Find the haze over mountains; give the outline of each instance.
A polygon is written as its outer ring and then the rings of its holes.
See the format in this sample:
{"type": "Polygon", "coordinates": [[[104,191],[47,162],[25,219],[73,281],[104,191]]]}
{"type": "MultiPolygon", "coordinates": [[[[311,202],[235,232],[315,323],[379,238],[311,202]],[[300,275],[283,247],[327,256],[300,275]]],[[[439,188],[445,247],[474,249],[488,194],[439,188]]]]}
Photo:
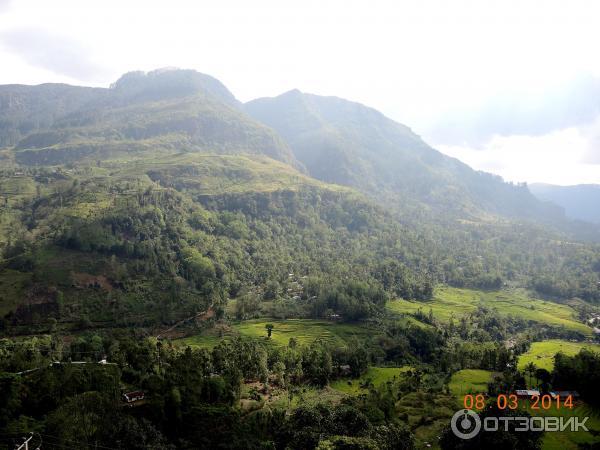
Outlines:
{"type": "Polygon", "coordinates": [[[130,73],[121,78],[109,89],[85,88],[51,84],[36,86],[3,86],[0,90],[0,141],[6,146],[14,145],[14,155],[17,162],[30,165],[61,164],[85,160],[91,161],[111,157],[140,154],[146,157],[148,151],[155,153],[182,151],[212,151],[220,153],[260,153],[293,164],[294,158],[286,144],[272,131],[241,112],[233,95],[219,82],[213,78],[194,71],[167,70],[144,73],[130,73]]]}
{"type": "MultiPolygon", "coordinates": [[[[324,433],[311,427],[309,443],[283,430],[305,430],[305,417],[316,416],[326,433],[354,434],[354,430],[327,429],[332,421],[304,412],[285,390],[313,390],[320,400],[333,388],[314,390],[336,379],[348,386],[342,366],[357,367],[352,376],[364,375],[371,365],[411,367],[409,394],[443,395],[452,407],[457,403],[444,386],[449,374],[465,367],[502,373],[517,368],[513,354],[531,340],[557,338],[580,341],[591,338],[600,294],[600,259],[599,226],[567,219],[559,206],[535,198],[526,186],[509,184],[436,151],[406,127],[365,106],[342,99],[294,92],[242,104],[216,79],[193,71],[162,70],[125,74],[107,90],[58,85],[0,86],[0,311],[2,356],[0,376],[11,399],[0,415],[0,428],[11,422],[20,437],[34,425],[54,437],[69,429],[66,444],[80,438],[69,405],[80,411],[80,398],[90,398],[84,409],[109,417],[84,447],[122,448],[124,435],[144,448],[289,448],[263,442],[294,442],[297,449],[316,448],[324,433]],[[283,407],[261,402],[256,411],[245,388],[260,381],[270,386],[261,390],[283,407]],[[146,396],[134,409],[124,408],[118,394],[122,385],[146,396]],[[162,432],[173,445],[150,445],[136,435],[163,441],[162,432]],[[205,434],[206,424],[223,427],[223,433],[205,434]],[[111,383],[95,375],[115,370],[111,383]],[[195,338],[209,345],[193,351],[195,338]]],[[[393,401],[367,417],[404,423],[393,401]]],[[[404,440],[395,431],[393,441],[359,448],[397,449],[404,440]]],[[[387,385],[378,399],[407,398],[387,385]]],[[[439,435],[443,418],[433,425],[430,442],[439,435]]],[[[341,422],[361,415],[346,409],[341,422]]]]}
{"type": "Polygon", "coordinates": [[[9,85],[0,87],[0,145],[11,148],[9,156],[19,163],[32,166],[61,164],[124,157],[144,157],[182,152],[212,152],[222,154],[261,154],[286,163],[322,181],[353,187],[382,202],[395,201],[427,210],[451,213],[463,218],[484,218],[490,214],[555,223],[565,220],[560,208],[538,200],[524,187],[505,183],[497,176],[472,170],[468,166],[433,149],[407,127],[390,120],[374,109],[336,97],[324,97],[292,91],[273,98],[258,99],[242,105],[224,85],[210,76],[187,70],[158,70],[150,73],[135,72],[124,75],[108,89],[78,87],[50,84],[35,86],[9,85]]]}
{"type": "Polygon", "coordinates": [[[570,218],[589,222],[600,223],[600,185],[589,185],[559,186],[547,184],[540,184],[536,183],[529,186],[532,193],[542,200],[549,201],[561,206],[565,211],[566,215],[570,218]]]}
{"type": "MultiPolygon", "coordinates": [[[[90,250],[124,258],[152,254],[159,262],[159,274],[188,278],[190,260],[201,273],[218,273],[219,284],[232,293],[247,283],[262,285],[270,278],[278,279],[285,271],[304,271],[318,263],[327,274],[333,269],[318,258],[304,259],[314,251],[287,237],[299,233],[320,249],[333,245],[329,253],[333,261],[346,251],[340,239],[349,243],[355,254],[346,256],[348,269],[337,268],[337,273],[365,273],[363,245],[374,245],[369,254],[377,259],[389,257],[395,274],[403,273],[403,291],[418,297],[436,280],[461,286],[496,287],[507,281],[532,287],[549,295],[574,295],[592,299],[598,295],[595,276],[581,280],[574,268],[594,264],[587,254],[592,248],[562,246],[562,241],[598,239],[598,226],[568,220],[559,206],[535,198],[525,185],[506,184],[497,176],[472,170],[468,166],[433,149],[408,128],[363,105],[338,98],[316,96],[295,91],[242,104],[217,79],[188,69],[127,73],[107,89],[48,84],[37,86],[8,85],[0,88],[0,159],[4,171],[0,190],[5,207],[0,218],[1,244],[16,268],[43,273],[65,264],[54,245],[76,251],[70,264],[81,264],[90,250]],[[245,276],[225,258],[231,251],[198,245],[195,228],[199,227],[213,239],[224,239],[248,260],[245,276]],[[273,260],[294,261],[280,264],[275,276],[256,248],[271,245],[264,227],[277,235],[289,227],[273,260]],[[537,265],[533,259],[539,254],[553,255],[550,265],[537,265]],[[258,240],[245,245],[243,236],[258,240]],[[369,234],[380,236],[371,242],[365,236],[369,234]],[[135,221],[127,218],[139,209],[135,221]],[[49,250],[53,258],[39,256],[49,250]],[[173,232],[171,223],[180,224],[173,232]],[[205,266],[221,267],[206,271],[205,266]]],[[[372,268],[365,276],[377,284],[385,270],[372,268]]],[[[100,269],[99,273],[118,278],[112,269],[100,269]]],[[[51,277],[44,289],[51,289],[55,282],[51,277]]]]}
{"type": "Polygon", "coordinates": [[[245,108],[252,116],[276,130],[289,144],[298,160],[304,164],[311,175],[324,181],[353,186],[376,197],[387,199],[390,194],[400,194],[405,202],[416,201],[435,209],[481,218],[482,214],[491,213],[520,218],[535,218],[546,221],[561,218],[561,211],[534,198],[525,187],[504,183],[499,177],[486,173],[475,171],[457,159],[446,156],[432,148],[406,126],[392,121],[374,109],[336,97],[323,97],[304,93],[294,90],[274,98],[257,99],[246,104],[245,108]]]}

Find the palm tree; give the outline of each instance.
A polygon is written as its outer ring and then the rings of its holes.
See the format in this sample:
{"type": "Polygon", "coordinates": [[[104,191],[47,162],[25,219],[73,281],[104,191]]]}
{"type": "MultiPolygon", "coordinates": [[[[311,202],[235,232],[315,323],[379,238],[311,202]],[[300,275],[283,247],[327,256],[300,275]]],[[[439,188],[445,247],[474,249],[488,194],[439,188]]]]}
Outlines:
{"type": "Polygon", "coordinates": [[[537,368],[533,362],[529,362],[525,367],[524,370],[529,376],[529,385],[531,388],[531,378],[535,373],[537,369],[537,368]]]}

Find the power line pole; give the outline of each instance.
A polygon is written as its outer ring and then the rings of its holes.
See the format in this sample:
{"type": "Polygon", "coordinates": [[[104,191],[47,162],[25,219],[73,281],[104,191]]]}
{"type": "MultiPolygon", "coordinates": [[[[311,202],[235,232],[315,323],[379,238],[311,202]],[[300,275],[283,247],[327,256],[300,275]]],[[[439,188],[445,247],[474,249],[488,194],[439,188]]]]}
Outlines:
{"type": "Polygon", "coordinates": [[[24,449],[25,450],[29,450],[29,441],[33,438],[33,434],[32,432],[28,439],[24,438],[25,440],[20,446],[16,448],[16,450],[20,450],[24,449]]]}

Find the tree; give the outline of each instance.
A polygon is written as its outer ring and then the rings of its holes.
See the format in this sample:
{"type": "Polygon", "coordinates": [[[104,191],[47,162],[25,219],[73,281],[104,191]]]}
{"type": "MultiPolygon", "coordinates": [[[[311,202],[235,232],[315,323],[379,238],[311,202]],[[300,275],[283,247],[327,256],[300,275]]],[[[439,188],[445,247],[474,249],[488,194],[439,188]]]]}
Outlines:
{"type": "Polygon", "coordinates": [[[270,340],[272,333],[272,329],[273,331],[274,325],[269,323],[265,325],[265,327],[267,331],[268,336],[267,336],[270,340]]]}
{"type": "Polygon", "coordinates": [[[529,362],[525,367],[524,370],[529,376],[529,386],[530,388],[532,384],[531,381],[532,376],[534,376],[537,368],[533,362],[529,362]]]}
{"type": "Polygon", "coordinates": [[[65,445],[70,441],[84,442],[90,448],[97,442],[109,442],[109,434],[116,421],[116,414],[114,403],[104,396],[97,392],[87,392],[80,395],[71,397],[49,415],[47,428],[50,434],[57,437],[58,444],[65,445]]]}
{"type": "Polygon", "coordinates": [[[414,437],[406,425],[397,423],[389,423],[389,424],[376,427],[374,431],[374,434],[380,449],[395,450],[411,450],[415,448],[415,442],[414,437]]]}
{"type": "Polygon", "coordinates": [[[543,368],[537,368],[535,371],[535,377],[541,384],[542,391],[547,392],[549,389],[549,384],[551,380],[552,376],[549,371],[543,368]]]}

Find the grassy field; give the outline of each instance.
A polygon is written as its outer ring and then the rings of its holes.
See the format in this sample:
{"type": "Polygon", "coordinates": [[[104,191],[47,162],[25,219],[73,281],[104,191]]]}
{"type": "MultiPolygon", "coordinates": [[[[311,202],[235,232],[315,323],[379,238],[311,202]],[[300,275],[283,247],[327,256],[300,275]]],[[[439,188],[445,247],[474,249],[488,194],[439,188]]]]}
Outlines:
{"type": "Polygon", "coordinates": [[[518,367],[521,371],[528,363],[533,362],[539,368],[543,368],[549,371],[553,369],[554,362],[553,360],[555,353],[561,352],[571,356],[577,354],[582,348],[589,348],[600,352],[600,345],[591,343],[579,342],[572,342],[561,340],[549,340],[545,341],[532,343],[530,350],[519,356],[518,367]]]}
{"type": "Polygon", "coordinates": [[[150,158],[146,160],[137,160],[132,163],[124,162],[123,169],[119,171],[119,175],[127,175],[131,177],[136,177],[151,171],[154,179],[159,179],[166,185],[172,185],[189,192],[205,195],[211,195],[227,193],[260,192],[270,192],[282,189],[291,190],[296,190],[302,187],[312,186],[339,191],[349,191],[349,189],[341,186],[324,183],[308,177],[286,164],[265,156],[257,155],[250,157],[242,155],[223,155],[200,153],[181,153],[157,158],[150,158]]]}
{"type": "Polygon", "coordinates": [[[356,395],[367,390],[367,385],[370,383],[377,387],[389,381],[402,377],[403,373],[410,369],[410,366],[406,366],[397,368],[387,367],[370,367],[366,373],[358,379],[342,379],[334,381],[330,384],[331,388],[344,393],[352,395],[356,395]]]}
{"type": "Polygon", "coordinates": [[[398,319],[398,324],[408,327],[409,326],[415,326],[424,329],[434,330],[436,328],[435,327],[429,324],[420,321],[414,317],[408,315],[404,315],[398,319]]]}
{"type": "Polygon", "coordinates": [[[415,313],[421,309],[426,315],[431,309],[435,318],[442,321],[448,321],[451,316],[458,317],[474,312],[479,305],[497,309],[500,314],[509,315],[536,322],[557,326],[563,326],[567,329],[578,331],[587,335],[591,335],[591,329],[576,319],[575,312],[572,307],[565,305],[530,297],[524,292],[519,290],[503,291],[483,291],[467,289],[461,289],[444,286],[436,289],[432,301],[421,302],[402,300],[393,300],[388,303],[388,307],[391,311],[399,313],[415,313]]]}
{"type": "Polygon", "coordinates": [[[600,443],[600,417],[597,410],[582,402],[575,404],[573,409],[561,408],[557,409],[554,404],[550,409],[545,410],[541,408],[535,410],[531,408],[529,403],[525,402],[525,408],[531,415],[547,417],[547,416],[564,417],[568,419],[570,417],[589,417],[586,423],[589,432],[582,431],[574,432],[569,431],[557,432],[546,432],[544,435],[542,448],[545,450],[576,450],[583,444],[596,444],[600,443]]]}
{"type": "Polygon", "coordinates": [[[484,370],[468,369],[464,369],[453,374],[449,383],[449,388],[453,395],[459,396],[470,393],[486,393],[488,388],[487,383],[491,380],[492,372],[484,370]]]}
{"type": "Polygon", "coordinates": [[[211,330],[204,334],[181,339],[176,342],[194,347],[211,347],[217,344],[220,339],[227,339],[237,335],[266,340],[267,336],[265,325],[270,323],[274,326],[270,340],[277,345],[288,345],[290,338],[294,337],[299,344],[308,344],[318,339],[341,346],[347,345],[348,340],[354,336],[359,337],[372,333],[369,329],[360,325],[334,323],[325,321],[305,319],[272,320],[258,319],[234,324],[231,329],[221,335],[211,330]]]}

